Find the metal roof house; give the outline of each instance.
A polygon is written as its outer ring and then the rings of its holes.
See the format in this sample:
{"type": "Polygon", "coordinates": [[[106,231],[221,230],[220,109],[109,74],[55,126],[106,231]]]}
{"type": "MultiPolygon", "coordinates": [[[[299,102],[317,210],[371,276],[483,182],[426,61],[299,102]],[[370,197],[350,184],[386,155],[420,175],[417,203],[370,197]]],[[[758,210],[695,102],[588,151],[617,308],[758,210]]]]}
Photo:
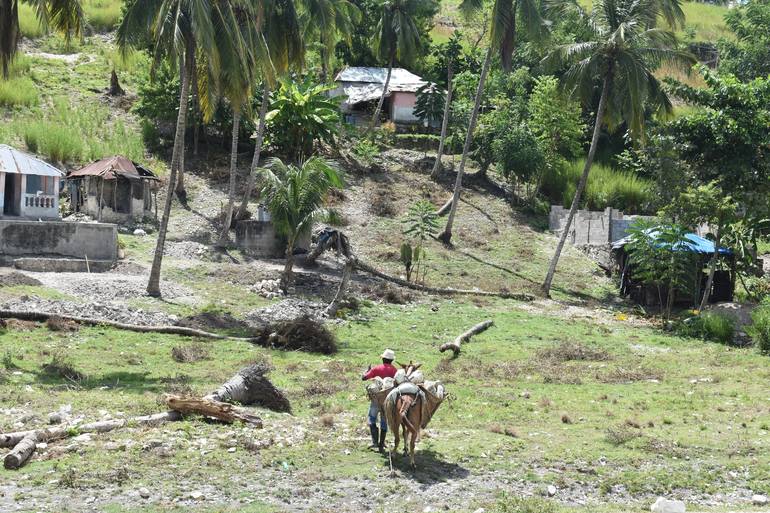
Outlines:
{"type": "MultiPolygon", "coordinates": [[[[387,76],[388,68],[364,67],[350,67],[341,71],[336,77],[337,88],[330,92],[332,96],[343,96],[347,97],[341,106],[347,122],[354,124],[362,124],[368,122],[382,94],[387,76]]],[[[414,114],[414,109],[416,102],[416,94],[419,89],[428,83],[420,77],[402,68],[393,68],[383,108],[383,112],[387,118],[397,124],[416,124],[420,121],[414,114]]]]}
{"type": "Polygon", "coordinates": [[[59,219],[59,184],[63,174],[60,170],[37,158],[7,145],[0,145],[0,218],[55,219],[59,219]]]}
{"type": "Polygon", "coordinates": [[[72,207],[74,211],[85,213],[100,221],[111,222],[124,222],[153,215],[153,205],[158,206],[153,201],[153,195],[157,190],[158,179],[152,171],[122,156],[113,156],[92,163],[78,170],[68,173],[66,178],[69,186],[72,207]]]}

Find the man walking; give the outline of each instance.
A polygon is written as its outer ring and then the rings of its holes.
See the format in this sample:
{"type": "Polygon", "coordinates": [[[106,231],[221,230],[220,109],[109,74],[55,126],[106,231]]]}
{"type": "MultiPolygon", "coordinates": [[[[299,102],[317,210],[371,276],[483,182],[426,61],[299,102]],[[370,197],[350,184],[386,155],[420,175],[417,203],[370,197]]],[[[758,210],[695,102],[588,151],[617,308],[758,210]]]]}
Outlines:
{"type": "MultiPolygon", "coordinates": [[[[371,448],[377,448],[381,451],[384,451],[387,428],[387,421],[384,412],[380,411],[379,407],[376,401],[372,400],[369,408],[368,417],[372,442],[371,448]],[[380,416],[380,426],[378,430],[377,419],[378,413],[380,416]]],[[[365,373],[362,374],[362,380],[366,381],[378,377],[383,378],[394,377],[397,371],[396,367],[392,364],[395,359],[395,352],[387,348],[381,355],[382,360],[382,364],[373,367],[370,365],[365,373]]]]}

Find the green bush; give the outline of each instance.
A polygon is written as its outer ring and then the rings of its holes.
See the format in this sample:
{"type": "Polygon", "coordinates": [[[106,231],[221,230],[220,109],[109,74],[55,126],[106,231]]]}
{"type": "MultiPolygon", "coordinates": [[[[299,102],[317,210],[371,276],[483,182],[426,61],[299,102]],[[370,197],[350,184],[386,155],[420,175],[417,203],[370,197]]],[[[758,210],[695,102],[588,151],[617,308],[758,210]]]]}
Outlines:
{"type": "Polygon", "coordinates": [[[18,12],[20,31],[23,36],[31,39],[38,38],[45,35],[46,31],[39,21],[32,6],[27,3],[19,2],[18,7],[18,12]]]}
{"type": "Polygon", "coordinates": [[[39,100],[39,95],[38,90],[33,81],[26,77],[12,77],[7,80],[0,79],[0,106],[10,107],[21,106],[25,106],[30,107],[38,104],[39,100]]]}
{"type": "MultiPolygon", "coordinates": [[[[646,212],[651,202],[652,196],[652,182],[639,177],[630,171],[621,171],[595,163],[592,167],[587,186],[581,202],[581,207],[593,210],[602,210],[607,207],[611,207],[623,210],[627,213],[635,213],[646,212]]],[[[546,172],[543,178],[542,190],[544,195],[554,202],[559,202],[565,206],[570,206],[584,166],[584,161],[579,161],[562,168],[553,168],[546,172]]]]}
{"type": "Polygon", "coordinates": [[[83,3],[83,10],[90,25],[98,31],[108,32],[114,29],[120,19],[123,1],[119,0],[85,0],[83,3]]]}
{"type": "Polygon", "coordinates": [[[700,315],[685,320],[682,324],[679,331],[681,335],[694,337],[726,344],[733,344],[736,327],[734,317],[725,314],[714,312],[705,312],[700,315]]]}
{"type": "Polygon", "coordinates": [[[749,328],[749,334],[761,352],[765,354],[770,354],[770,306],[765,306],[759,307],[752,312],[752,324],[749,328]]]}

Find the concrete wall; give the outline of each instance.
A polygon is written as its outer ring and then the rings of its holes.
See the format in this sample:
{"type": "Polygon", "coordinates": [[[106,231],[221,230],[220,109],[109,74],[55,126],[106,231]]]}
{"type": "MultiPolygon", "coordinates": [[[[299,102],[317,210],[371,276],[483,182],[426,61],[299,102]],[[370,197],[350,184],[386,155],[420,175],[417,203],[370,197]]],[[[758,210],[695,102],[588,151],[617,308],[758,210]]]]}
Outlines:
{"type": "MultiPolygon", "coordinates": [[[[284,239],[277,234],[272,223],[269,218],[266,220],[246,220],[238,222],[236,226],[236,242],[238,247],[248,255],[259,258],[284,258],[286,245],[284,239]]],[[[295,249],[301,249],[308,250],[311,243],[309,234],[300,238],[295,245],[295,249]]]]}
{"type": "Polygon", "coordinates": [[[396,123],[419,123],[420,120],[414,114],[414,110],[416,103],[416,93],[410,92],[393,92],[391,96],[391,119],[396,123]]]}
{"type": "Polygon", "coordinates": [[[117,260],[117,227],[111,224],[91,223],[79,223],[56,221],[42,221],[0,220],[0,256],[6,257],[39,256],[54,256],[85,259],[87,255],[88,260],[117,260]]]}
{"type": "MultiPolygon", "coordinates": [[[[650,216],[626,215],[621,211],[612,208],[608,208],[603,211],[594,211],[578,210],[573,220],[568,239],[574,245],[601,245],[610,243],[625,237],[630,226],[638,219],[650,219],[650,216]]],[[[549,217],[549,230],[560,233],[565,225],[569,210],[559,205],[552,205],[549,217]]]]}
{"type": "MultiPolygon", "coordinates": [[[[44,194],[43,191],[27,193],[27,175],[23,175],[13,174],[19,178],[16,194],[18,199],[13,203],[17,203],[19,217],[24,217],[32,219],[59,219],[59,177],[47,177],[54,180],[53,194],[44,194]]],[[[3,215],[4,201],[4,192],[7,181],[5,172],[0,172],[0,219],[3,215]]]]}

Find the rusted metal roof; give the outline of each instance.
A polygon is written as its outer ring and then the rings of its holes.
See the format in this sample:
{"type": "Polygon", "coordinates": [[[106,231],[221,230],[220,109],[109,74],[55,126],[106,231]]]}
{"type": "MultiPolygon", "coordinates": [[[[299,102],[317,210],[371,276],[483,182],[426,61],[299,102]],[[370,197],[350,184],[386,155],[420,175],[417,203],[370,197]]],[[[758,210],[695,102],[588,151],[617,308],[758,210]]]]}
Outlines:
{"type": "Polygon", "coordinates": [[[31,175],[59,177],[63,175],[63,172],[51,165],[33,156],[6,145],[0,144],[0,172],[31,175]]]}
{"type": "Polygon", "coordinates": [[[122,156],[112,156],[92,163],[80,169],[67,174],[67,179],[74,179],[92,176],[99,177],[105,180],[115,180],[120,177],[132,180],[157,180],[156,175],[146,168],[122,156]]]}

